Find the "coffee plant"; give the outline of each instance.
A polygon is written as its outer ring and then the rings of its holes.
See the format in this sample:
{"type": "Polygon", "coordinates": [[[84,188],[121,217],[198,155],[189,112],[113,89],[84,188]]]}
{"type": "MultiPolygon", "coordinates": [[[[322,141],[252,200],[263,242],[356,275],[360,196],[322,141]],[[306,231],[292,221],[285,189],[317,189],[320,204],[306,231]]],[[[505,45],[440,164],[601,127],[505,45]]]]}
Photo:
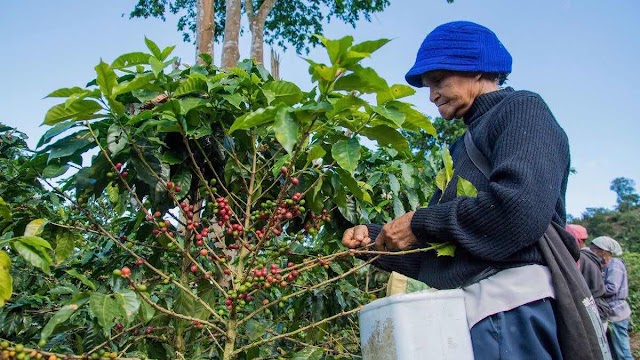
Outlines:
{"type": "Polygon", "coordinates": [[[32,179],[49,208],[30,214],[21,212],[22,200],[16,198],[0,201],[0,214],[21,213],[29,221],[2,233],[5,251],[0,252],[1,294],[7,303],[0,310],[0,337],[4,338],[2,357],[20,359],[64,356],[69,358],[338,359],[359,356],[357,313],[364,304],[382,294],[385,278],[340,245],[343,229],[357,223],[383,223],[427,203],[435,183],[436,166],[413,153],[403,132],[436,133],[429,119],[401,99],[415,92],[406,85],[390,85],[373,70],[360,64],[388,40],[365,41],[354,45],[351,37],[334,40],[319,37],[328,53],[328,64],[307,60],[314,88],[306,93],[292,82],[274,79],[264,68],[246,60],[231,70],[220,70],[203,54],[204,65],[176,68],[171,54],[173,47],[162,49],[147,39],[148,52],[129,53],[95,67],[96,78],[83,87],[61,88],[48,95],[63,100],[48,111],[43,123],[51,127],[40,140],[32,179]],[[21,248],[30,247],[30,256],[21,248]]]}

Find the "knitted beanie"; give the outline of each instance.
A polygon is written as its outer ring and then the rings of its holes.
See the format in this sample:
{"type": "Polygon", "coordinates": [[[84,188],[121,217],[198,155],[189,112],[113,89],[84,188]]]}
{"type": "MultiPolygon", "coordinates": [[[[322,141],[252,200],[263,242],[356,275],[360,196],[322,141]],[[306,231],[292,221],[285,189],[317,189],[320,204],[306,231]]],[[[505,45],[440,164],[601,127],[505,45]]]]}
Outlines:
{"type": "Polygon", "coordinates": [[[415,63],[405,76],[406,81],[411,85],[417,87],[423,87],[421,75],[429,71],[438,70],[443,70],[467,72],[496,73],[510,73],[512,68],[512,57],[494,33],[487,28],[476,23],[465,21],[457,21],[443,24],[437,27],[427,35],[418,51],[415,63]]]}
{"type": "Polygon", "coordinates": [[[594,239],[591,244],[603,250],[609,251],[612,255],[617,256],[621,256],[623,253],[622,249],[620,245],[617,241],[610,237],[606,236],[601,236],[594,239]]]}

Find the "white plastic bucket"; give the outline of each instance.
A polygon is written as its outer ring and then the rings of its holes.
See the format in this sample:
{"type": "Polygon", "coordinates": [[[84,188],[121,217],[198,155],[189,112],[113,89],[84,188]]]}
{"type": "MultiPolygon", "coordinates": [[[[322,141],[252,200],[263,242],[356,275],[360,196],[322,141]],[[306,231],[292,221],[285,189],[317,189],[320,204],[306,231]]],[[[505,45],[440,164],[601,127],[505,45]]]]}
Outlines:
{"type": "Polygon", "coordinates": [[[429,290],[406,294],[400,294],[376,300],[365,306],[359,313],[360,335],[363,360],[473,360],[473,354],[465,308],[465,304],[462,290],[453,290],[429,290]]]}

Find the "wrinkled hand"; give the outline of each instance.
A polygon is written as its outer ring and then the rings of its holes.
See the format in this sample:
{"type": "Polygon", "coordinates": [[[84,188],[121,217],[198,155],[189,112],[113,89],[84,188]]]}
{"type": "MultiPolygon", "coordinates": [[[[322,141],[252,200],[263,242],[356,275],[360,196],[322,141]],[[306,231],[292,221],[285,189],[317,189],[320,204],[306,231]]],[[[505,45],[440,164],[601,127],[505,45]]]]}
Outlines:
{"type": "Polygon", "coordinates": [[[364,225],[358,225],[348,229],[343,233],[342,244],[349,249],[353,249],[365,246],[371,243],[369,236],[368,228],[364,225]]]}
{"type": "Polygon", "coordinates": [[[409,212],[399,217],[384,225],[381,231],[375,241],[376,248],[378,251],[401,250],[399,251],[412,249],[417,242],[417,240],[411,229],[411,222],[414,212],[409,212]]]}

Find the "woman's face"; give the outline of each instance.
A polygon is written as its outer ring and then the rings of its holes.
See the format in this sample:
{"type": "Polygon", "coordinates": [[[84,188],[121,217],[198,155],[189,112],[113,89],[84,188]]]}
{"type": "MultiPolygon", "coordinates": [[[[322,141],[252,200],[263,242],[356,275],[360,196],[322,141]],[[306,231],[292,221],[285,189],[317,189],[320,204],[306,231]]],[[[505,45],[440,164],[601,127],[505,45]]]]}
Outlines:
{"type": "Polygon", "coordinates": [[[422,81],[424,86],[429,88],[430,92],[430,101],[436,105],[441,116],[445,119],[450,120],[463,117],[471,107],[476,98],[480,95],[484,93],[497,90],[497,84],[493,81],[485,79],[478,73],[453,72],[440,70],[430,71],[422,75],[422,81]]]}
{"type": "Polygon", "coordinates": [[[601,258],[604,265],[605,265],[611,260],[612,256],[610,252],[602,249],[600,249],[594,246],[591,247],[591,248],[593,252],[601,258]]]}

